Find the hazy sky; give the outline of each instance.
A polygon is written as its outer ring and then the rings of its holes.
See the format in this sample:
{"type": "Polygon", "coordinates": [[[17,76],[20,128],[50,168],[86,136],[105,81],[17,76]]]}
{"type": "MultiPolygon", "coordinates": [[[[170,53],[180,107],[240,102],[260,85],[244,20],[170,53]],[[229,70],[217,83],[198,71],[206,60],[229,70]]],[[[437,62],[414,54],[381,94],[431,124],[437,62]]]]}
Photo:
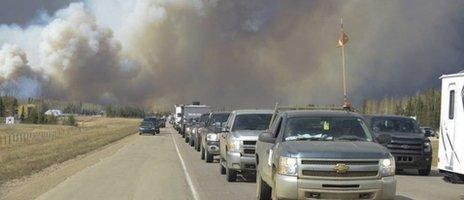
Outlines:
{"type": "Polygon", "coordinates": [[[407,95],[432,87],[438,87],[440,74],[457,72],[464,68],[464,25],[464,1],[454,0],[437,1],[433,0],[399,0],[377,1],[353,0],[312,1],[304,0],[141,0],[91,0],[70,4],[71,0],[2,0],[0,11],[0,76],[0,89],[23,97],[38,96],[106,103],[142,104],[146,106],[186,103],[196,100],[217,106],[255,107],[270,106],[277,101],[283,104],[341,104],[341,70],[340,51],[336,46],[339,33],[340,16],[344,18],[346,32],[350,39],[347,45],[347,58],[349,95],[356,105],[365,99],[407,95]]]}

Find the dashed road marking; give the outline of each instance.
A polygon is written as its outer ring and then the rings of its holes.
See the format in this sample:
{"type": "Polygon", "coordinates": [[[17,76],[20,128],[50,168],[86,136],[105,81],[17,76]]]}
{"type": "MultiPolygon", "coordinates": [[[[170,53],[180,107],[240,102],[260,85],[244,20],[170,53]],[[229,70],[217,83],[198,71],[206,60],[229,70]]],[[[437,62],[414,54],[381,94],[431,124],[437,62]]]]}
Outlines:
{"type": "Polygon", "coordinates": [[[181,162],[182,167],[188,184],[193,195],[194,200],[200,200],[199,196],[194,186],[191,178],[189,173],[188,172],[184,161],[181,154],[180,153],[177,143],[174,137],[172,132],[172,128],[170,128],[169,131],[170,134],[175,146],[176,151],[181,162]]]}

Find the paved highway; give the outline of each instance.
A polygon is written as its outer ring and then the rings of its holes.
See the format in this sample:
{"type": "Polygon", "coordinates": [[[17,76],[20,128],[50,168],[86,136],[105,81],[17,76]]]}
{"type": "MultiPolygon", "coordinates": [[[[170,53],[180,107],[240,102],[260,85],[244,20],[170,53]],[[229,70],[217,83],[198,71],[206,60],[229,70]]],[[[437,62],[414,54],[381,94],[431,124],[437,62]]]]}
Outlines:
{"type": "MultiPolygon", "coordinates": [[[[73,175],[49,191],[41,195],[38,199],[43,200],[82,199],[91,200],[110,199],[114,200],[121,199],[190,199],[194,200],[203,199],[219,199],[223,200],[234,199],[255,199],[255,184],[252,178],[242,177],[237,183],[228,183],[219,172],[219,167],[217,163],[209,164],[200,159],[200,154],[186,144],[180,136],[171,128],[166,128],[159,134],[155,136],[140,136],[122,148],[114,154],[87,168],[73,175]]],[[[464,185],[454,185],[446,183],[437,174],[427,177],[418,176],[413,173],[398,175],[397,199],[460,199],[464,191],[464,185]]]]}

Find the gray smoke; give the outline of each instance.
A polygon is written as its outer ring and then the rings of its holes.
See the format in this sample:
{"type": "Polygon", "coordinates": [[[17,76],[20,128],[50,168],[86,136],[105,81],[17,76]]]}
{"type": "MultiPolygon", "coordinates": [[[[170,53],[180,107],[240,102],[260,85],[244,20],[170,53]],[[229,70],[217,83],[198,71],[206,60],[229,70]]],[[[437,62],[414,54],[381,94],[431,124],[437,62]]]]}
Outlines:
{"type": "MultiPolygon", "coordinates": [[[[347,48],[348,84],[350,97],[356,104],[367,98],[410,94],[422,89],[439,86],[438,77],[444,73],[456,72],[464,63],[461,59],[464,51],[464,43],[460,42],[464,29],[459,27],[464,21],[462,13],[464,2],[455,0],[441,1],[424,0],[402,1],[397,0],[385,1],[295,1],[273,0],[178,0],[174,1],[154,0],[120,1],[104,0],[89,0],[84,3],[72,4],[52,15],[46,26],[32,25],[24,29],[12,26],[0,27],[0,36],[12,31],[28,38],[36,32],[41,32],[38,51],[25,44],[20,44],[31,58],[32,69],[38,69],[49,82],[42,87],[42,95],[66,99],[100,102],[113,102],[143,105],[147,107],[189,102],[196,100],[216,106],[269,107],[276,101],[286,104],[341,104],[341,70],[340,51],[336,46],[339,33],[340,16],[344,18],[346,32],[350,38],[347,48]]],[[[13,38],[12,42],[22,42],[13,38]]]]}

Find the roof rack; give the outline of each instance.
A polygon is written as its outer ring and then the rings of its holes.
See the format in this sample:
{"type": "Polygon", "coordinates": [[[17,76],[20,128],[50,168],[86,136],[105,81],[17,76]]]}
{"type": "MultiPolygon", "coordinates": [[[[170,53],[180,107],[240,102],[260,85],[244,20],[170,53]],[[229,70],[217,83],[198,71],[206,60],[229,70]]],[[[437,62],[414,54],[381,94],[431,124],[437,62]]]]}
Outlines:
{"type": "Polygon", "coordinates": [[[273,115],[272,116],[269,126],[269,129],[271,129],[271,127],[274,121],[276,116],[279,112],[279,111],[294,110],[329,110],[346,111],[350,111],[343,107],[344,106],[338,107],[326,107],[308,106],[279,106],[279,104],[280,103],[276,102],[273,115]]]}

